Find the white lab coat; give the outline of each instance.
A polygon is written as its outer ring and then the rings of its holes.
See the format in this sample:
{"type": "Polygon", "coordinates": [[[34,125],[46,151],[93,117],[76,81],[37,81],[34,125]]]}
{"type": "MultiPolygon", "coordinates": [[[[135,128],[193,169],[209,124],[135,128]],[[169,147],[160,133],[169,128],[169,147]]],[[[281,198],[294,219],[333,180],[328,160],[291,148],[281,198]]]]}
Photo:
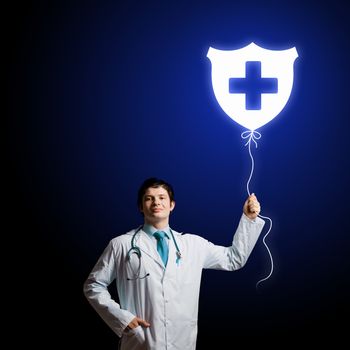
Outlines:
{"type": "Polygon", "coordinates": [[[169,255],[166,269],[156,249],[156,239],[141,230],[137,234],[136,245],[140,248],[142,255],[139,276],[145,278],[133,280],[127,280],[136,276],[139,265],[139,260],[136,254],[132,254],[129,262],[126,257],[131,246],[131,239],[136,230],[131,231],[125,234],[112,239],[97,262],[84,285],[84,293],[91,304],[98,313],[111,328],[121,338],[121,349],[134,350],[168,350],[172,349],[183,350],[194,350],[196,346],[198,306],[202,269],[214,269],[231,271],[241,268],[246,262],[261,232],[265,222],[261,219],[250,220],[243,214],[233,239],[232,247],[224,247],[215,245],[197,235],[183,234],[173,231],[177,243],[182,256],[176,264],[176,250],[173,240],[169,240],[169,255]],[[136,315],[152,324],[149,328],[138,327],[125,333],[125,328],[136,315]],[[115,279],[119,298],[119,304],[111,298],[107,288],[115,279]]]}

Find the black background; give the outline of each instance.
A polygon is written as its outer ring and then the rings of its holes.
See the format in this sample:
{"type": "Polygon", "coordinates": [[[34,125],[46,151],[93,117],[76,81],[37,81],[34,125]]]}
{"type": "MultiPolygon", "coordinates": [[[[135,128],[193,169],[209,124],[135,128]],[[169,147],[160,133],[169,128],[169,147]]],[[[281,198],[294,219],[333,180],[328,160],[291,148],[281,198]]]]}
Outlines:
{"type": "Polygon", "coordinates": [[[83,282],[109,240],[140,224],[142,220],[136,208],[136,192],[143,179],[150,176],[164,177],[175,186],[177,206],[170,225],[176,230],[197,233],[217,244],[229,245],[246,196],[245,185],[250,167],[248,154],[240,135],[243,129],[223,113],[213,95],[210,77],[210,63],[206,56],[209,46],[221,49],[237,49],[253,41],[266,48],[279,50],[296,46],[299,56],[296,61],[293,91],[286,107],[277,118],[261,128],[262,138],[255,152],[256,167],[251,186],[262,204],[262,214],[273,217],[274,225],[268,241],[275,259],[275,272],[257,293],[255,283],[269,271],[268,257],[260,239],[245,268],[232,274],[206,270],[203,275],[199,316],[198,350],[214,339],[224,346],[238,340],[257,335],[268,339],[283,333],[292,338],[305,334],[313,338],[331,335],[338,339],[344,334],[349,303],[349,228],[349,169],[348,142],[349,118],[349,21],[344,2],[248,1],[178,2],[46,1],[15,3],[5,14],[8,20],[4,30],[5,43],[6,125],[6,167],[4,225],[4,250],[9,257],[3,287],[7,292],[4,302],[11,305],[11,323],[20,334],[13,341],[24,339],[40,348],[49,348],[55,345],[115,349],[118,339],[89,306],[82,293],[83,282]]]}

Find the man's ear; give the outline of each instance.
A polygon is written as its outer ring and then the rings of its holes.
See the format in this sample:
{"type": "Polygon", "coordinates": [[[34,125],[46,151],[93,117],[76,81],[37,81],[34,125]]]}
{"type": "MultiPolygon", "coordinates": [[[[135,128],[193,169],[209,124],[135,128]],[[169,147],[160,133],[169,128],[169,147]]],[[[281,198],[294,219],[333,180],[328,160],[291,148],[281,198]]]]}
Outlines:
{"type": "Polygon", "coordinates": [[[170,207],[170,211],[174,211],[173,210],[175,207],[175,201],[171,201],[170,207]]]}

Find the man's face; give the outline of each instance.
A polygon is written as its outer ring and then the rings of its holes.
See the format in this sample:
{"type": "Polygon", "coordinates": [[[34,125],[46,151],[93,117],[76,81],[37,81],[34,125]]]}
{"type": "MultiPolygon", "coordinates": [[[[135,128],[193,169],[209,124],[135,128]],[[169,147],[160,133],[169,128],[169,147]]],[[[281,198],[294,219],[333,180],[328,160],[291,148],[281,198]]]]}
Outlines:
{"type": "Polygon", "coordinates": [[[170,213],[175,207],[175,201],[170,201],[169,195],[166,189],[160,186],[161,187],[153,188],[151,187],[147,189],[143,197],[141,212],[144,214],[145,222],[152,224],[162,223],[167,226],[170,213]]]}

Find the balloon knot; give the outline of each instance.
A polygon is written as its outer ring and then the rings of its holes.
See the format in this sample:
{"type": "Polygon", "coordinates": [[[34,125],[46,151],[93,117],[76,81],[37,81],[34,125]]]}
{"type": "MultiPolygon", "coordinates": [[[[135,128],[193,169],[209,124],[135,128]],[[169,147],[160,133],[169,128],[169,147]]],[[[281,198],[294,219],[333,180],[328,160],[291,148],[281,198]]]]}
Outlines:
{"type": "Polygon", "coordinates": [[[261,134],[257,131],[253,130],[247,130],[241,133],[242,140],[243,139],[248,139],[246,143],[245,142],[245,146],[250,145],[251,142],[254,142],[256,149],[258,147],[256,140],[258,140],[261,138],[261,134]]]}

